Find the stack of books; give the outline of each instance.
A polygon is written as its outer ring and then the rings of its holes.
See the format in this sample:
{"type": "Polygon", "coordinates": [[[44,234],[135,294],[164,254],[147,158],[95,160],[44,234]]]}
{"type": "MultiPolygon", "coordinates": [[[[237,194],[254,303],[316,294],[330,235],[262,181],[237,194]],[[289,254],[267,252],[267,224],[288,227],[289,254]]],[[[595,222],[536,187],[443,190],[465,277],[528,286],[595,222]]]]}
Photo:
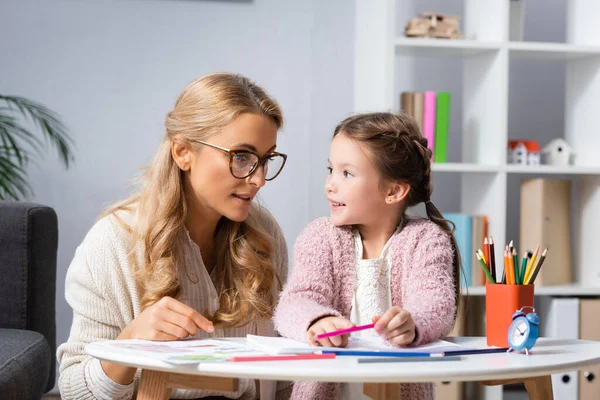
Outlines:
{"type": "Polygon", "coordinates": [[[401,113],[407,114],[415,118],[422,134],[428,140],[428,148],[433,152],[433,161],[437,163],[445,163],[447,159],[447,148],[450,117],[450,92],[443,92],[426,91],[424,92],[402,92],[400,98],[401,113]]]}

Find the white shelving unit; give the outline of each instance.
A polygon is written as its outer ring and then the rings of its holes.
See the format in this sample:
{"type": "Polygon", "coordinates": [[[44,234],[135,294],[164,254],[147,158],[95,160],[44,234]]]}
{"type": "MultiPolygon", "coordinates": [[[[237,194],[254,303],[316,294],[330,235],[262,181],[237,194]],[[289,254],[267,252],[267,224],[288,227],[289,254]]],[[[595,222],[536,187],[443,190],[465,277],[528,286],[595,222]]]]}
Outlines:
{"type": "MultiPolygon", "coordinates": [[[[420,12],[436,8],[428,6],[434,1],[410,0],[355,0],[354,112],[383,110],[398,111],[400,91],[446,90],[445,82],[454,81],[451,109],[460,109],[461,126],[451,126],[449,141],[460,142],[461,158],[433,166],[434,180],[456,180],[460,186],[460,203],[458,212],[488,215],[488,230],[497,243],[504,243],[515,234],[515,221],[507,215],[519,205],[514,203],[515,177],[569,178],[574,181],[572,199],[572,246],[575,283],[569,285],[537,287],[536,292],[542,306],[555,296],[600,296],[600,262],[595,253],[600,232],[600,134],[597,121],[600,109],[600,0],[565,0],[565,41],[560,43],[509,41],[509,0],[463,0],[460,26],[465,40],[407,38],[402,34],[406,23],[420,12]],[[511,66],[523,62],[564,65],[564,123],[563,136],[576,152],[576,165],[568,167],[540,166],[534,168],[507,164],[507,140],[512,136],[509,131],[509,78],[517,75],[511,75],[511,66]],[[425,87],[417,81],[423,76],[432,80],[432,86],[425,87]]],[[[503,387],[485,387],[483,395],[486,400],[503,398],[503,387]]],[[[470,287],[467,294],[480,299],[485,293],[485,287],[470,287]]],[[[536,132],[529,132],[532,139],[536,139],[536,132]]]]}
{"type": "MultiPolygon", "coordinates": [[[[433,63],[461,63],[462,78],[461,102],[451,104],[461,109],[463,126],[450,132],[461,135],[462,159],[433,166],[434,175],[449,173],[459,174],[461,190],[460,212],[486,215],[489,219],[489,230],[498,244],[507,241],[507,178],[515,173],[526,176],[565,177],[575,178],[572,225],[573,261],[575,282],[567,292],[600,295],[600,262],[594,254],[600,234],[600,135],[597,121],[600,108],[600,0],[566,0],[566,43],[509,42],[509,0],[464,0],[461,28],[465,40],[452,40],[421,38],[406,38],[402,33],[407,22],[423,10],[419,0],[356,0],[355,24],[354,111],[398,110],[400,90],[433,90],[414,86],[414,77],[420,74],[399,59],[425,57],[433,63]],[[514,59],[557,62],[564,62],[566,71],[564,101],[564,137],[577,153],[576,165],[569,167],[542,166],[530,167],[507,164],[508,114],[510,62],[514,59]],[[599,289],[579,290],[583,281],[587,287],[599,289]]],[[[560,287],[536,290],[539,295],[560,295],[560,287]]]]}

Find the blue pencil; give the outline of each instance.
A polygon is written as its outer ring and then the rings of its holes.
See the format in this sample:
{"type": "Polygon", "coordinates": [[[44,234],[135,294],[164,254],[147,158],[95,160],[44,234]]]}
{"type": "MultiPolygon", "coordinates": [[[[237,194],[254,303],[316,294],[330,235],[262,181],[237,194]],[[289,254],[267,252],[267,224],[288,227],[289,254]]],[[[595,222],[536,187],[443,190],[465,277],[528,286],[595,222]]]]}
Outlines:
{"type": "Polygon", "coordinates": [[[431,353],[425,352],[412,352],[390,351],[366,351],[358,350],[354,351],[340,350],[323,350],[322,353],[325,354],[335,354],[339,356],[369,356],[402,357],[427,357],[431,356],[431,353]]]}

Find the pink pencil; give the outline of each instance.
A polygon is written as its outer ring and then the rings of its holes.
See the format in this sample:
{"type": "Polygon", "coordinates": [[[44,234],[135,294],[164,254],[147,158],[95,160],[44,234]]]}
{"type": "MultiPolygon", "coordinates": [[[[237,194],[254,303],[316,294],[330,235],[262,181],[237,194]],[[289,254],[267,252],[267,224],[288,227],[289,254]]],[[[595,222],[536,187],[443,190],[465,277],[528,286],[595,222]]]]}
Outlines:
{"type": "Polygon", "coordinates": [[[321,339],[335,336],[342,335],[357,331],[374,328],[374,324],[366,324],[368,325],[357,326],[350,328],[339,330],[321,334],[316,337],[319,339],[321,339]]]}

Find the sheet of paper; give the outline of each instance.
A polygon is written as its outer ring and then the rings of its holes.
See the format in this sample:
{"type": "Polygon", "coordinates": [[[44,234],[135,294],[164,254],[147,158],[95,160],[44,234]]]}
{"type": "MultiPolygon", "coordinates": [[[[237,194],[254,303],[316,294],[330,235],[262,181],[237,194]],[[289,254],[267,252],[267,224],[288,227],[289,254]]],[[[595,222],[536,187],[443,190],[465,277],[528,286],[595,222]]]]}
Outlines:
{"type": "Polygon", "coordinates": [[[242,341],[229,340],[197,339],[188,339],[184,340],[163,342],[140,340],[133,339],[131,340],[123,340],[105,341],[99,343],[105,350],[115,352],[125,352],[173,363],[223,362],[232,357],[239,356],[256,356],[265,355],[265,353],[248,346],[242,341]]]}

